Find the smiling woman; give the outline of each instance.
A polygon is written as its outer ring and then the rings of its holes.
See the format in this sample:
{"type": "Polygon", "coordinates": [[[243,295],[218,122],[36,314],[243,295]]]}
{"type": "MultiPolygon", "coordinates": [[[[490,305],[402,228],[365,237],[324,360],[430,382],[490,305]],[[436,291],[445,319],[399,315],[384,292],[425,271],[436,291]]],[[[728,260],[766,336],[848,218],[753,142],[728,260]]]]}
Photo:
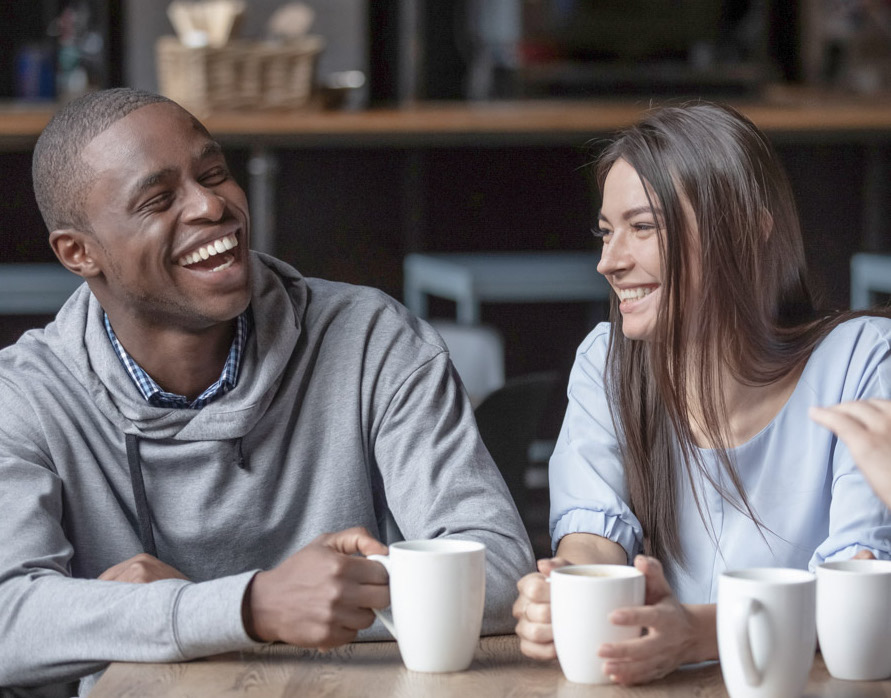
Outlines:
{"type": "Polygon", "coordinates": [[[605,673],[619,683],[641,683],[662,676],[681,664],[717,658],[715,631],[716,578],[726,569],[762,566],[813,568],[824,560],[861,554],[891,558],[891,515],[872,493],[845,448],[807,418],[810,406],[866,397],[888,397],[891,384],[891,320],[884,315],[821,314],[808,288],[801,232],[789,184],[767,139],[750,121],[729,107],[701,103],[656,109],[609,144],[595,166],[603,201],[595,234],[604,244],[599,269],[613,288],[610,322],[597,326],[579,348],[569,384],[569,406],[550,466],[552,543],[558,557],[538,562],[540,573],[523,578],[514,611],[524,653],[539,658],[554,657],[547,586],[542,574],[567,563],[632,562],[647,576],[647,604],[615,615],[613,623],[646,627],[644,637],[600,647],[605,673]]]}

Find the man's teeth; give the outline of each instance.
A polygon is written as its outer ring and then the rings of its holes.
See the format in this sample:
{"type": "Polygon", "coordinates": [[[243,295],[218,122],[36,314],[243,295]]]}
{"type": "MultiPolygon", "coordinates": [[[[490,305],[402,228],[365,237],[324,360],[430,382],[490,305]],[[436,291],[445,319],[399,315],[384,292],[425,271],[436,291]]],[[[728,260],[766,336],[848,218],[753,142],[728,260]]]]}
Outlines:
{"type": "Polygon", "coordinates": [[[234,262],[234,257],[230,257],[227,261],[211,270],[213,272],[221,271],[231,266],[234,262]]]}
{"type": "Polygon", "coordinates": [[[622,289],[617,290],[617,294],[621,301],[638,300],[650,294],[654,289],[650,287],[636,287],[638,288],[622,289]]]}
{"type": "MultiPolygon", "coordinates": [[[[177,264],[183,266],[187,266],[232,249],[239,245],[237,238],[233,233],[205,245],[190,253],[183,256],[177,260],[177,264]]],[[[231,265],[231,261],[213,270],[215,271],[225,268],[231,265]]]]}

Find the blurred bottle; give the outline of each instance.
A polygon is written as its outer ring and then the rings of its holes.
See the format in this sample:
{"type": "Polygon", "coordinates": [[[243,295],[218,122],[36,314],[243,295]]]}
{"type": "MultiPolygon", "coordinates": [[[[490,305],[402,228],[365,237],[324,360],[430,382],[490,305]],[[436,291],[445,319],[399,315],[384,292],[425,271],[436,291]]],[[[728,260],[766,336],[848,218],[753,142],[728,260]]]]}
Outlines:
{"type": "Polygon", "coordinates": [[[27,100],[53,100],[56,94],[55,81],[54,53],[51,45],[47,43],[30,43],[23,46],[17,51],[15,59],[15,93],[17,98],[27,100]]]}

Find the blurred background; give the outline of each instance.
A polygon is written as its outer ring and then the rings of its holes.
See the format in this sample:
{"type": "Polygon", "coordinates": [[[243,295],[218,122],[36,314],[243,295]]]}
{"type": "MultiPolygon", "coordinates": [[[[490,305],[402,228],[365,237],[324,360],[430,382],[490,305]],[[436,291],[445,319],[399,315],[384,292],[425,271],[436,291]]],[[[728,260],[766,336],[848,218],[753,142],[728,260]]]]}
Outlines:
{"type": "MultiPolygon", "coordinates": [[[[299,32],[321,40],[308,54],[311,92],[286,94],[267,122],[251,113],[269,93],[241,100],[229,91],[194,107],[224,144],[236,174],[249,193],[264,247],[308,275],[375,286],[403,300],[408,254],[596,253],[589,231],[599,205],[586,169],[614,123],[599,120],[609,109],[628,108],[629,115],[663,101],[704,98],[730,101],[743,109],[780,108],[785,116],[768,130],[789,173],[801,215],[815,289],[829,309],[850,304],[849,263],[856,252],[891,253],[888,171],[891,118],[891,1],[882,0],[308,0],[299,7],[274,0],[244,1],[229,40],[223,47],[210,47],[202,31],[186,31],[164,49],[158,38],[176,35],[169,2],[138,0],[33,0],[0,3],[0,159],[0,294],[16,265],[55,263],[31,191],[29,156],[38,132],[57,105],[90,89],[123,85],[167,92],[175,88],[159,74],[160,57],[201,55],[205,70],[214,56],[246,61],[264,51],[294,50],[299,32]],[[227,120],[228,106],[254,119],[227,120]]],[[[547,371],[558,378],[535,433],[546,441],[557,430],[565,401],[560,394],[577,345],[596,322],[605,318],[605,303],[597,298],[543,301],[515,289],[512,296],[483,303],[472,324],[493,335],[501,348],[500,382],[547,371]]],[[[54,308],[0,313],[0,347],[52,318],[54,308]]],[[[459,310],[455,295],[432,296],[424,312],[448,325],[459,310]]],[[[195,77],[185,63],[175,65],[173,76],[195,77]]]]}

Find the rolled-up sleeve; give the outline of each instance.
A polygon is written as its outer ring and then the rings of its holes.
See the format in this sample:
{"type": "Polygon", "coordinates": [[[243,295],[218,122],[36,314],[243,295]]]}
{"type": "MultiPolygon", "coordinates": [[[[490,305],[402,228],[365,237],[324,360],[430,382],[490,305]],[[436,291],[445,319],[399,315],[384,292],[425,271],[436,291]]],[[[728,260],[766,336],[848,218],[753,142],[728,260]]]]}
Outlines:
{"type": "Polygon", "coordinates": [[[557,444],[549,464],[550,500],[551,504],[550,529],[553,551],[565,535],[582,532],[602,536],[623,546],[629,561],[642,549],[642,526],[627,504],[628,494],[624,468],[606,396],[603,377],[610,325],[602,323],[591,332],[579,348],[568,384],[568,406],[557,444]]]}

